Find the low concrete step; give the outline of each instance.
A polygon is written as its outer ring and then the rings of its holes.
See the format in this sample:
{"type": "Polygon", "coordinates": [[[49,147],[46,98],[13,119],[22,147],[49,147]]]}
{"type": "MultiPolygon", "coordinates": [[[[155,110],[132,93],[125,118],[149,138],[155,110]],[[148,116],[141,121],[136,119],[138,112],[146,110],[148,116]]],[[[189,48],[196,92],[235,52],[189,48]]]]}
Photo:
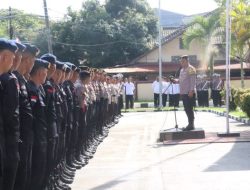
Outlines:
{"type": "Polygon", "coordinates": [[[161,142],[169,140],[177,140],[194,139],[201,139],[205,138],[205,131],[201,128],[195,128],[194,130],[188,131],[182,131],[181,129],[171,128],[173,129],[168,129],[160,131],[160,136],[159,141],[161,142]]]}

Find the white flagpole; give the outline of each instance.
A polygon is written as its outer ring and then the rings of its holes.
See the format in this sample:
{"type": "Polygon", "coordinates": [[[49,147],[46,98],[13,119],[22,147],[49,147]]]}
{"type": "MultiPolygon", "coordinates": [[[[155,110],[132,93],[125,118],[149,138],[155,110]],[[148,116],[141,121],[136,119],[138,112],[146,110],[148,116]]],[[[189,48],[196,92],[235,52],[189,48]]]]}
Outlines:
{"type": "Polygon", "coordinates": [[[229,37],[230,20],[229,16],[230,10],[230,0],[227,0],[226,3],[226,128],[227,128],[226,132],[229,133],[230,133],[229,120],[229,93],[230,89],[229,82],[229,66],[230,56],[229,52],[231,51],[229,50],[230,44],[230,40],[229,42],[230,36],[229,37]]]}
{"type": "Polygon", "coordinates": [[[230,133],[229,118],[229,107],[230,85],[230,60],[231,36],[231,21],[230,16],[231,6],[231,0],[227,0],[226,3],[226,133],[218,133],[218,136],[223,137],[229,137],[236,136],[240,136],[240,133],[230,133]]]}
{"type": "Polygon", "coordinates": [[[159,42],[159,82],[160,86],[158,87],[160,87],[159,100],[159,108],[162,108],[162,46],[161,42],[162,38],[162,33],[161,18],[161,0],[159,0],[158,15],[158,22],[159,36],[159,40],[158,38],[159,42]]]}

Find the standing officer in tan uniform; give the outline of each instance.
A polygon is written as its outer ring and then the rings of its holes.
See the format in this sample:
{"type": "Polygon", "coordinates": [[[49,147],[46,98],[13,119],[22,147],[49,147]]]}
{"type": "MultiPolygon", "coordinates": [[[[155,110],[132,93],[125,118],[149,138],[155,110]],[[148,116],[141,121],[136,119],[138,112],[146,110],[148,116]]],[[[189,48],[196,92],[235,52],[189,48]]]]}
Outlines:
{"type": "Polygon", "coordinates": [[[185,56],[182,56],[180,61],[182,69],[181,69],[179,78],[180,90],[181,97],[183,101],[184,109],[188,118],[188,123],[189,123],[187,127],[182,130],[186,131],[193,130],[194,128],[194,113],[193,108],[195,104],[195,96],[196,76],[196,69],[192,66],[190,64],[188,60],[188,56],[187,55],[183,55],[185,56]]]}

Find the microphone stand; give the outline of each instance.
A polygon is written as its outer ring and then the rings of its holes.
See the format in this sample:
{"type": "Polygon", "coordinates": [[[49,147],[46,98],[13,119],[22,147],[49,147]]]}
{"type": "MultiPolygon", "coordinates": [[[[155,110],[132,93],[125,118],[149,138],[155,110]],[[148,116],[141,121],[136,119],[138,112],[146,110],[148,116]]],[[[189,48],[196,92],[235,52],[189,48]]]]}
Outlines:
{"type": "MultiPolygon", "coordinates": [[[[174,110],[175,124],[175,128],[177,132],[178,130],[177,116],[176,112],[175,101],[173,105],[174,105],[174,110]]],[[[172,89],[172,95],[173,93],[173,81],[170,80],[170,83],[164,91],[163,94],[165,94],[165,93],[169,88],[171,85],[172,89]]]]}
{"type": "MultiPolygon", "coordinates": [[[[177,116],[176,110],[177,112],[175,105],[175,100],[174,103],[174,109],[175,123],[175,128],[177,132],[178,130],[177,116]]],[[[177,75],[179,75],[182,68],[181,65],[178,70],[176,72],[174,76],[174,78],[177,78],[177,75]]],[[[172,87],[172,95],[173,93],[173,85],[172,87]]],[[[172,80],[171,82],[173,83],[172,80]]]]}
{"type": "Polygon", "coordinates": [[[124,84],[125,92],[125,114],[127,111],[127,97],[126,90],[126,86],[124,84]]]}

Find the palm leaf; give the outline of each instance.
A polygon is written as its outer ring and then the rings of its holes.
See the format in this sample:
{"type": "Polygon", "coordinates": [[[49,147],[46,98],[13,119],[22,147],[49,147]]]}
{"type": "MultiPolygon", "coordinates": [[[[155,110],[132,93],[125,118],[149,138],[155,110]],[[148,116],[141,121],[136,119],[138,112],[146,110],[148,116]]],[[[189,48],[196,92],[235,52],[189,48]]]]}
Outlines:
{"type": "Polygon", "coordinates": [[[185,48],[189,48],[190,45],[192,41],[196,40],[200,40],[202,43],[204,40],[204,30],[198,28],[194,30],[191,30],[185,33],[183,37],[183,41],[184,45],[185,48]]]}

